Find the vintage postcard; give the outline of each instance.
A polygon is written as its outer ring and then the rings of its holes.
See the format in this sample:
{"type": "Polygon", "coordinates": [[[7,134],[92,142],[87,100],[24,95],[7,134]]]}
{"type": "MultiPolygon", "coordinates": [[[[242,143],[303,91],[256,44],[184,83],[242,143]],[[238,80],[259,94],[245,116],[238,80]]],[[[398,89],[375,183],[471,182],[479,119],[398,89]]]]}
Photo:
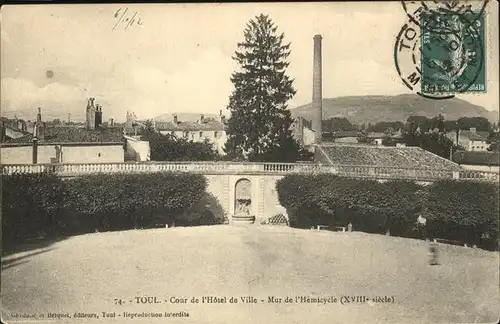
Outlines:
{"type": "Polygon", "coordinates": [[[472,1],[426,1],[274,3],[69,4],[3,5],[0,14],[1,37],[0,156],[1,186],[1,321],[7,323],[482,323],[497,323],[499,319],[499,25],[498,1],[476,0],[472,1]]]}

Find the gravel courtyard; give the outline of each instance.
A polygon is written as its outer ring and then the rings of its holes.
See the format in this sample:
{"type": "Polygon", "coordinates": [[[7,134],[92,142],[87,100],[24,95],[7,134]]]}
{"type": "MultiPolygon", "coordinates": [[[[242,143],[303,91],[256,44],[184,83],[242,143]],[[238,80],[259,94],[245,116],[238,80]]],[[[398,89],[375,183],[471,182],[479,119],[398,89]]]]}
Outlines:
{"type": "Polygon", "coordinates": [[[451,323],[494,322],[498,321],[499,283],[498,253],[463,247],[440,245],[440,266],[428,266],[428,243],[422,241],[362,233],[338,233],[257,225],[248,227],[220,226],[141,230],[91,234],[72,237],[41,249],[14,254],[2,259],[1,286],[2,320],[10,322],[31,316],[55,319],[56,323],[78,322],[87,323],[107,321],[153,323],[363,323],[367,322],[418,323],[451,323]],[[162,317],[135,317],[134,312],[147,314],[160,312],[162,317]],[[219,303],[207,303],[206,296],[218,297],[219,303]],[[341,296],[364,296],[358,300],[341,296]],[[94,319],[84,314],[94,314],[100,318],[94,319]],[[76,320],[75,313],[83,313],[76,320]],[[293,302],[284,302],[287,296],[293,302]],[[231,297],[239,302],[232,304],[231,297]]]}

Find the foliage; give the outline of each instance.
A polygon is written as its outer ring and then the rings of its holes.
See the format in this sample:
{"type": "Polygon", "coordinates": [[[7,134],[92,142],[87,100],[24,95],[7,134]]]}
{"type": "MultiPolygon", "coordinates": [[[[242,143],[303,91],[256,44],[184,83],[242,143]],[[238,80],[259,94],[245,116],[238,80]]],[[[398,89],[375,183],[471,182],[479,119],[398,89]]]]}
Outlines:
{"type": "Polygon", "coordinates": [[[450,239],[456,239],[491,248],[498,237],[499,191],[498,184],[468,181],[441,181],[424,187],[410,181],[396,181],[380,182],[371,180],[344,178],[329,174],[311,175],[297,175],[286,175],[276,183],[279,202],[289,213],[291,226],[306,228],[319,224],[329,225],[334,224],[346,225],[351,222],[355,229],[370,232],[382,233],[388,231],[396,236],[415,237],[416,219],[420,213],[427,219],[428,232],[431,236],[450,239]]]}
{"type": "Polygon", "coordinates": [[[150,142],[151,160],[156,161],[213,161],[220,160],[220,156],[208,139],[202,142],[189,141],[184,138],[179,138],[174,135],[167,134],[165,135],[155,131],[150,123],[146,123],[146,126],[141,136],[141,140],[150,142]]]}
{"type": "Polygon", "coordinates": [[[149,218],[146,211],[160,211],[165,218],[163,223],[168,222],[169,218],[189,208],[202,197],[206,186],[206,181],[203,176],[180,173],[160,173],[134,174],[113,174],[91,175],[68,180],[68,193],[70,209],[74,210],[86,215],[97,218],[100,225],[103,230],[135,227],[151,225],[153,219],[149,218]],[[117,214],[122,219],[115,219],[117,214]]]}
{"type": "Polygon", "coordinates": [[[322,126],[323,132],[349,131],[355,130],[357,129],[356,125],[353,125],[347,118],[343,117],[334,117],[326,120],[322,120],[323,125],[322,126]]]}
{"type": "Polygon", "coordinates": [[[498,184],[477,182],[440,181],[434,183],[429,187],[427,196],[425,213],[427,218],[432,222],[439,224],[439,228],[434,229],[435,234],[452,238],[457,235],[465,236],[472,243],[479,243],[482,234],[487,234],[494,237],[498,237],[499,193],[498,184]],[[458,228],[460,231],[452,231],[453,228],[458,228]]]}
{"type": "Polygon", "coordinates": [[[491,132],[487,140],[487,142],[491,145],[488,147],[488,151],[500,151],[500,132],[491,132]]]}
{"type": "Polygon", "coordinates": [[[492,130],[492,125],[487,118],[483,117],[462,117],[457,120],[457,121],[459,128],[460,129],[464,130],[468,130],[471,128],[476,128],[476,131],[484,131],[488,132],[492,130]]]}
{"type": "Polygon", "coordinates": [[[387,121],[381,121],[383,122],[379,122],[374,125],[369,125],[367,130],[370,132],[385,132],[389,129],[391,129],[395,131],[397,131],[400,129],[404,129],[406,125],[402,122],[398,121],[393,122],[387,121]]]}
{"type": "Polygon", "coordinates": [[[430,132],[424,133],[417,131],[415,128],[413,132],[403,134],[403,142],[408,146],[417,146],[423,149],[431,152],[445,158],[450,158],[450,152],[454,152],[460,148],[452,143],[454,142],[442,134],[444,133],[438,132],[430,132]]]}
{"type": "Polygon", "coordinates": [[[363,129],[359,131],[357,135],[357,139],[358,143],[370,144],[372,141],[368,136],[368,131],[364,129],[363,129]]]}
{"type": "Polygon", "coordinates": [[[396,232],[404,232],[412,222],[412,218],[420,207],[415,196],[418,188],[417,184],[410,182],[389,182],[383,183],[373,180],[363,180],[339,177],[334,175],[320,174],[322,175],[288,175],[281,179],[277,183],[278,198],[281,204],[291,212],[290,221],[293,226],[306,227],[322,222],[326,224],[341,223],[345,225],[349,222],[356,223],[357,228],[363,228],[368,231],[378,231],[385,228],[394,230],[396,232]]]}
{"type": "Polygon", "coordinates": [[[283,44],[284,34],[277,34],[277,27],[268,16],[261,14],[248,22],[244,32],[245,41],[238,44],[238,48],[233,57],[239,66],[239,70],[234,72],[231,77],[234,88],[229,100],[228,108],[232,114],[228,121],[227,130],[228,139],[225,148],[226,153],[233,159],[247,159],[251,161],[259,161],[294,162],[297,158],[300,147],[292,135],[291,126],[293,122],[287,103],[297,93],[292,85],[293,82],[285,72],[289,64],[286,60],[290,54],[290,44],[283,44]]]}
{"type": "Polygon", "coordinates": [[[3,176],[2,207],[3,243],[10,243],[21,241],[27,238],[52,234],[65,235],[89,232],[96,230],[113,230],[155,226],[157,224],[166,224],[177,220],[177,215],[182,215],[184,211],[190,208],[204,196],[206,187],[206,179],[201,175],[182,173],[149,173],[145,174],[104,174],[90,175],[64,180],[52,174],[26,174],[3,176]]]}
{"type": "Polygon", "coordinates": [[[63,221],[60,217],[61,208],[65,199],[65,185],[59,178],[54,175],[46,173],[28,174],[2,175],[2,232],[3,242],[13,242],[21,240],[26,237],[37,237],[43,235],[53,235],[57,226],[64,226],[63,221]]]}

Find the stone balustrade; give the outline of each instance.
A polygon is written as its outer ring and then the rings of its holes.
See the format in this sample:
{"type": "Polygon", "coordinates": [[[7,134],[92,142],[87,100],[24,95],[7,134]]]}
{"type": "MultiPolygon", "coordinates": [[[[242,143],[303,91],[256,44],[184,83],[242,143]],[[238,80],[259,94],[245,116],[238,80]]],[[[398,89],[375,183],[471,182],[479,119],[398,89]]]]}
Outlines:
{"type": "Polygon", "coordinates": [[[315,173],[331,173],[341,176],[361,178],[384,179],[405,179],[419,181],[433,181],[443,179],[499,181],[499,173],[481,171],[463,170],[457,171],[447,170],[400,167],[350,165],[325,165],[310,163],[260,163],[216,162],[143,162],[141,163],[110,163],[88,164],[56,164],[16,165],[1,165],[2,174],[31,173],[52,172],[62,176],[75,176],[88,174],[125,172],[126,173],[151,172],[189,172],[205,174],[270,174],[315,173]]]}

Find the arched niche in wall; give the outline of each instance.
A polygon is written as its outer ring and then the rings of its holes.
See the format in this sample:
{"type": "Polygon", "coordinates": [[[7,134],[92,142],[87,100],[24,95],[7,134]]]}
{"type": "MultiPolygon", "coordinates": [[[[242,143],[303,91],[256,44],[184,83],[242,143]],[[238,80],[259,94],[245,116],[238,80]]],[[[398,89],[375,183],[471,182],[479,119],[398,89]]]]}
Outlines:
{"type": "Polygon", "coordinates": [[[252,202],[251,191],[251,181],[245,178],[244,178],[237,181],[235,185],[235,205],[234,216],[251,216],[251,206],[252,202]]]}

